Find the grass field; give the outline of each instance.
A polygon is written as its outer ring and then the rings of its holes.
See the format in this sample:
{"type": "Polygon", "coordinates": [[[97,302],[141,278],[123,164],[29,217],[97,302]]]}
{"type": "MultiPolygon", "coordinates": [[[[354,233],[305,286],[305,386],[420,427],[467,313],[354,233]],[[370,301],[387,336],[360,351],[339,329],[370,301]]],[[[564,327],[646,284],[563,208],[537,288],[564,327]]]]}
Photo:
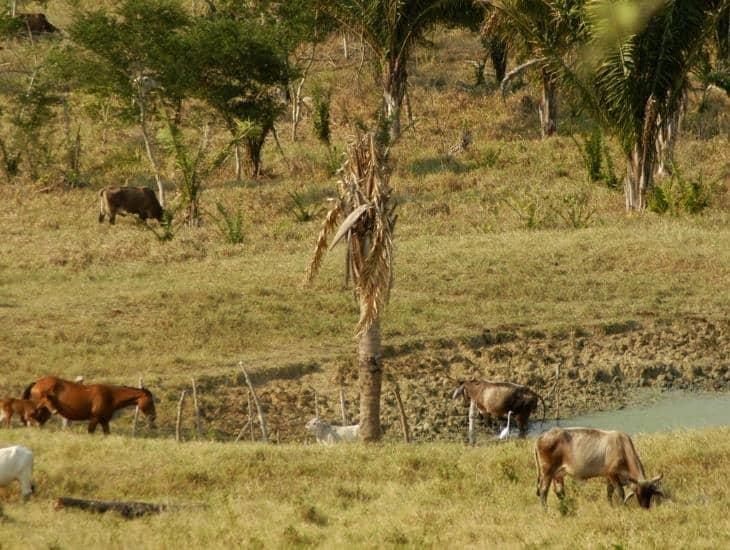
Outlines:
{"type": "Polygon", "coordinates": [[[330,448],[295,445],[269,446],[223,443],[190,443],[118,437],[90,438],[85,435],[16,432],[14,439],[36,450],[36,494],[28,504],[20,504],[17,487],[7,490],[2,498],[5,516],[0,522],[0,548],[63,548],[94,547],[118,548],[241,547],[418,547],[523,548],[527,547],[594,548],[722,548],[730,544],[730,489],[725,474],[730,455],[730,431],[725,429],[637,437],[635,442],[649,476],[662,471],[667,499],[647,512],[634,503],[626,507],[610,507],[605,498],[605,486],[599,479],[583,483],[566,481],[567,498],[561,506],[551,493],[544,513],[535,494],[535,475],[532,442],[513,440],[471,448],[455,444],[385,445],[330,448]],[[128,521],[112,513],[99,516],[80,511],[51,509],[52,500],[60,496],[206,505],[204,509],[178,511],[128,521]]]}
{"type": "MultiPolygon", "coordinates": [[[[35,450],[38,493],[28,505],[20,504],[17,486],[0,491],[0,548],[124,548],[232,547],[439,547],[720,548],[730,546],[730,490],[725,473],[730,456],[730,431],[723,429],[640,436],[635,440],[649,475],[663,471],[669,498],[652,511],[607,506],[602,482],[568,483],[568,500],[543,512],[534,493],[532,442],[512,441],[469,448],[462,445],[467,410],[448,398],[460,379],[471,377],[510,380],[547,392],[560,365],[561,413],[620,407],[648,390],[729,391],[730,378],[730,100],[712,91],[701,108],[693,94],[676,152],[681,178],[710,186],[710,207],[696,216],[625,215],[623,193],[588,181],[575,141],[591,129],[588,121],[564,105],[557,138],[540,141],[536,103],[540,91],[528,81],[503,101],[492,87],[472,87],[472,61],[482,55],[478,40],[460,31],[438,30],[413,58],[409,91],[416,121],[393,150],[392,183],[397,199],[395,286],[383,320],[385,444],[330,449],[297,444],[311,439],[302,427],[315,411],[314,391],[323,417],[339,421],[339,387],[344,387],[350,419],[357,413],[354,327],[358,310],[344,282],[342,249],[331,252],[313,286],[302,285],[326,201],[336,191],[334,174],[358,119],[367,120],[378,97],[368,70],[355,76],[334,43],[324,46],[307,85],[332,85],[333,148],[328,150],[313,139],[310,119],[302,120],[299,141],[292,142],[285,119],[277,124],[285,157],[270,142],[264,150],[264,177],[236,183],[229,165],[205,183],[200,228],[179,227],[172,241],[162,242],[146,227],[126,217],[113,226],[97,224],[97,191],[105,185],[152,185],[136,128],[98,123],[84,97],[71,105],[81,122],[83,188],[61,189],[50,172],[37,181],[0,182],[0,397],[19,394],[28,383],[47,374],[134,385],[141,376],[157,399],[159,431],[130,439],[131,410],[113,420],[111,437],[87,436],[81,423],[62,433],[54,420],[43,430],[0,430],[0,444],[24,444],[35,450]],[[59,496],[204,504],[205,508],[134,520],[51,509],[52,499],[59,496]],[[277,445],[230,442],[248,419],[247,394],[238,361],[250,370],[277,445]],[[178,398],[195,376],[200,394],[204,441],[178,444],[172,440],[178,398]],[[243,243],[228,244],[218,226],[217,203],[243,216],[243,243]],[[397,380],[417,445],[401,445],[392,388],[397,380]],[[465,153],[448,154],[466,127],[474,135],[473,145],[465,153]],[[345,77],[353,90],[340,90],[345,77]]],[[[26,45],[17,43],[0,52],[0,64],[23,58],[26,45]]],[[[616,143],[607,142],[619,179],[624,169],[616,143]]],[[[47,12],[63,26],[68,9],[57,2],[47,12]]],[[[183,438],[193,439],[189,403],[183,423],[183,438]]],[[[175,178],[171,163],[164,168],[169,183],[175,178]]]]}

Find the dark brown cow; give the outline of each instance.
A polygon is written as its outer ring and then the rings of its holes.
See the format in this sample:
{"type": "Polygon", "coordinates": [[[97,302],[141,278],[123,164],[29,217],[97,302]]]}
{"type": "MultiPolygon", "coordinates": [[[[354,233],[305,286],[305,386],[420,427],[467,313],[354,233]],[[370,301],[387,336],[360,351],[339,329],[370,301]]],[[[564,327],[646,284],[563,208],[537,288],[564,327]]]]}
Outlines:
{"type": "Polygon", "coordinates": [[[537,474],[537,493],[543,505],[547,506],[547,496],[551,482],[555,482],[554,490],[559,499],[564,497],[564,475],[571,475],[580,480],[603,476],[607,481],[607,495],[610,504],[615,490],[622,502],[626,503],[631,496],[636,496],[641,507],[649,509],[653,495],[665,496],[657,485],[663,476],[660,475],[650,480],[645,479],[644,469],[631,439],[626,433],[615,431],[606,431],[589,428],[555,428],[543,434],[536,440],[535,455],[537,474]],[[623,486],[631,484],[632,492],[625,496],[623,486]]]}
{"type": "Polygon", "coordinates": [[[124,213],[136,214],[144,221],[150,217],[162,222],[163,210],[155,194],[151,189],[144,187],[106,187],[99,192],[100,206],[99,223],[103,222],[106,215],[109,215],[109,224],[115,224],[116,214],[124,215],[124,213]]]}
{"type": "Polygon", "coordinates": [[[472,380],[463,383],[453,394],[452,399],[462,396],[467,407],[472,399],[482,414],[488,414],[499,419],[506,418],[510,410],[518,425],[521,437],[525,436],[527,432],[529,416],[534,412],[538,405],[538,401],[542,401],[543,415],[544,422],[546,409],[543,398],[531,389],[521,385],[507,382],[495,382],[472,380]]]}
{"type": "Polygon", "coordinates": [[[33,34],[55,33],[59,31],[59,29],[50,23],[44,13],[16,13],[15,17],[23,21],[28,31],[33,34]]]}
{"type": "Polygon", "coordinates": [[[14,413],[18,414],[22,422],[26,427],[33,423],[37,426],[41,426],[52,416],[46,407],[38,406],[32,400],[8,398],[0,401],[0,422],[4,421],[7,428],[11,428],[11,420],[14,413]]]}

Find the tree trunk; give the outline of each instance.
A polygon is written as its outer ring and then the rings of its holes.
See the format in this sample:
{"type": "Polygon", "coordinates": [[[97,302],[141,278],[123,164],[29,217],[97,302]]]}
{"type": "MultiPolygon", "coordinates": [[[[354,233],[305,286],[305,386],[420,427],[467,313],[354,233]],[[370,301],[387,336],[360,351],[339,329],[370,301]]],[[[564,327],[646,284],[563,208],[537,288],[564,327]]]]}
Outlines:
{"type": "Polygon", "coordinates": [[[146,152],[153,169],[155,179],[158,189],[158,199],[161,207],[165,208],[165,203],[164,188],[160,174],[159,166],[152,149],[152,145],[147,126],[146,112],[143,94],[140,92],[138,95],[139,117],[140,126],[143,136],[146,152]]]}
{"type": "Polygon", "coordinates": [[[681,128],[682,119],[684,115],[686,103],[686,97],[683,97],[678,108],[666,122],[660,122],[656,138],[656,160],[654,168],[654,176],[664,176],[671,175],[673,171],[674,157],[674,151],[677,135],[681,128]]]}
{"type": "Polygon", "coordinates": [[[555,134],[557,130],[557,91],[555,83],[544,69],[542,72],[542,81],[543,85],[542,92],[542,96],[539,108],[542,138],[544,139],[555,134]]]}
{"type": "Polygon", "coordinates": [[[654,169],[654,160],[653,155],[643,155],[641,145],[636,144],[627,158],[627,175],[625,183],[625,190],[626,208],[627,212],[642,212],[646,209],[647,203],[647,193],[652,181],[652,177],[654,169]]]}
{"type": "Polygon", "coordinates": [[[385,118],[389,125],[389,137],[391,143],[398,139],[401,131],[400,118],[402,105],[406,90],[407,76],[405,66],[402,65],[399,59],[390,62],[386,74],[384,75],[383,88],[384,112],[385,118]]]}
{"type": "Polygon", "coordinates": [[[497,85],[499,86],[506,75],[507,61],[507,44],[504,40],[494,37],[489,40],[489,44],[488,46],[491,63],[495,73],[495,80],[497,85]]]}
{"type": "Polygon", "coordinates": [[[363,441],[370,442],[379,440],[381,436],[380,417],[380,401],[382,377],[381,346],[380,342],[379,321],[376,319],[368,331],[360,336],[358,348],[359,381],[360,389],[360,435],[363,441]]]}

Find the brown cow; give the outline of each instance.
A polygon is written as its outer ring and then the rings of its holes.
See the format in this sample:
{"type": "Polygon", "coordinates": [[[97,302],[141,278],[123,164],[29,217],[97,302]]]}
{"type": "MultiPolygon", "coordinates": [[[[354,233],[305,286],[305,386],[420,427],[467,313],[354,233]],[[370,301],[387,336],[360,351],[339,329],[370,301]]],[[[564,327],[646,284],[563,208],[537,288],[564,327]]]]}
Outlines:
{"type": "Polygon", "coordinates": [[[155,194],[151,189],[144,187],[107,187],[99,191],[100,205],[99,223],[103,222],[106,215],[109,215],[109,223],[114,225],[117,213],[121,215],[125,213],[136,214],[144,221],[148,218],[152,218],[162,222],[163,210],[155,194]]]}
{"type": "Polygon", "coordinates": [[[649,508],[653,495],[665,496],[657,485],[663,476],[660,475],[650,480],[645,479],[644,469],[631,439],[626,433],[615,431],[606,431],[589,428],[555,428],[543,434],[536,440],[535,455],[537,474],[537,494],[540,498],[543,506],[547,507],[547,496],[551,482],[555,481],[554,492],[559,499],[564,497],[564,475],[571,475],[580,480],[603,476],[607,481],[607,495],[610,504],[615,490],[623,503],[627,502],[632,496],[636,496],[641,507],[649,508]],[[623,485],[631,484],[632,492],[625,496],[623,485]]]}
{"type": "Polygon", "coordinates": [[[525,386],[507,382],[493,382],[472,380],[463,383],[453,394],[452,399],[463,397],[465,405],[469,405],[470,401],[474,400],[481,414],[488,414],[499,419],[506,418],[510,410],[518,425],[521,437],[525,436],[527,432],[529,416],[534,412],[538,405],[538,401],[542,401],[543,415],[542,421],[544,421],[546,412],[544,400],[540,395],[525,386]]]}
{"type": "Polygon", "coordinates": [[[20,416],[21,422],[28,427],[31,423],[37,426],[41,426],[49,419],[51,415],[47,408],[38,405],[32,400],[8,398],[0,401],[0,422],[5,421],[5,427],[10,428],[12,415],[16,413],[20,416]]]}
{"type": "Polygon", "coordinates": [[[25,23],[25,26],[30,33],[34,34],[55,33],[60,30],[49,22],[44,13],[16,13],[16,17],[25,23]]]}

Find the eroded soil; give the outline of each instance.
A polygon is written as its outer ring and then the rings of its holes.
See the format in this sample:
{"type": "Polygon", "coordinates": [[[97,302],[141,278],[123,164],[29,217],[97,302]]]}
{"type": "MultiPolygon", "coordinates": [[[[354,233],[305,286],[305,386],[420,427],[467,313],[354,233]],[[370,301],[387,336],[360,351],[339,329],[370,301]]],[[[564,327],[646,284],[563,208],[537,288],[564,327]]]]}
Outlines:
{"type": "MultiPolygon", "coordinates": [[[[414,441],[464,440],[468,411],[461,400],[451,401],[451,395],[461,380],[472,378],[511,381],[527,385],[543,395],[547,395],[548,417],[565,417],[589,411],[614,409],[636,401],[640,389],[703,391],[727,391],[730,387],[730,320],[687,319],[680,322],[627,323],[557,334],[546,334],[532,330],[505,327],[487,330],[481,335],[458,341],[419,342],[398,349],[386,348],[384,361],[386,374],[383,385],[382,415],[385,438],[401,438],[400,424],[393,391],[395,379],[399,385],[414,441]],[[560,375],[557,391],[551,392],[559,369],[560,375]]],[[[303,426],[315,413],[315,393],[320,416],[336,425],[341,423],[339,387],[344,389],[348,419],[356,418],[357,380],[354,360],[334,360],[329,362],[285,366],[262,373],[253,372],[252,377],[265,412],[272,438],[281,442],[307,441],[312,439],[303,426]]],[[[201,405],[204,427],[210,437],[234,438],[248,419],[248,392],[242,375],[223,379],[208,378],[200,381],[201,405]]],[[[244,438],[251,437],[247,429],[244,438]]]]}

